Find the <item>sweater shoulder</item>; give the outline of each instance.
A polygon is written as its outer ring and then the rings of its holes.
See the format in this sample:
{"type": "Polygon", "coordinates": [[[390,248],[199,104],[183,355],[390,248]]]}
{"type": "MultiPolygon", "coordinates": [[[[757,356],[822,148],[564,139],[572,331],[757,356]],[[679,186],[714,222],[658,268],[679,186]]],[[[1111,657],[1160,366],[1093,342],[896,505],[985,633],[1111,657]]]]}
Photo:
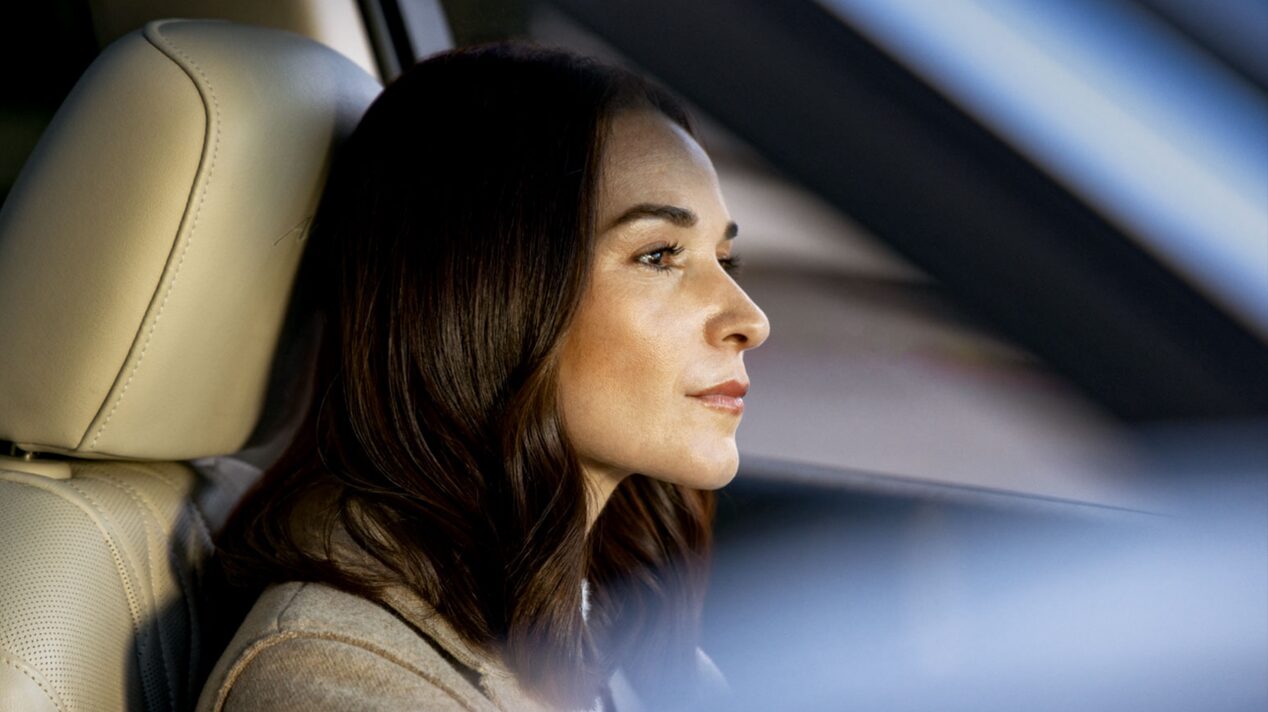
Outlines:
{"type": "Polygon", "coordinates": [[[424,637],[388,609],[369,600],[322,584],[294,582],[271,586],[262,594],[213,670],[199,701],[198,711],[289,709],[303,709],[307,712],[330,709],[398,709],[423,705],[424,709],[451,710],[486,710],[492,708],[480,690],[424,637]]]}

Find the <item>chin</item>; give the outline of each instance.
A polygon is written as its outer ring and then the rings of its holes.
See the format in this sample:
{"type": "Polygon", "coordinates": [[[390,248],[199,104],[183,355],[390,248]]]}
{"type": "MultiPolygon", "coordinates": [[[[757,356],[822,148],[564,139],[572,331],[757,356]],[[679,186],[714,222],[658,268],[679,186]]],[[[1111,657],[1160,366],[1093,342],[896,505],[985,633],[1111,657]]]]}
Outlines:
{"type": "Polygon", "coordinates": [[[691,485],[697,489],[706,490],[715,490],[727,486],[735,477],[738,470],[738,460],[734,466],[719,472],[709,478],[705,482],[691,485]]]}
{"type": "Polygon", "coordinates": [[[729,450],[703,457],[698,452],[686,455],[676,461],[681,465],[652,476],[657,479],[699,490],[714,490],[722,488],[731,482],[737,474],[739,461],[738,454],[732,446],[729,450]]]}
{"type": "Polygon", "coordinates": [[[734,479],[738,471],[739,461],[738,451],[734,438],[727,438],[725,442],[721,443],[704,457],[698,457],[693,482],[684,484],[702,490],[714,490],[724,487],[734,479]]]}

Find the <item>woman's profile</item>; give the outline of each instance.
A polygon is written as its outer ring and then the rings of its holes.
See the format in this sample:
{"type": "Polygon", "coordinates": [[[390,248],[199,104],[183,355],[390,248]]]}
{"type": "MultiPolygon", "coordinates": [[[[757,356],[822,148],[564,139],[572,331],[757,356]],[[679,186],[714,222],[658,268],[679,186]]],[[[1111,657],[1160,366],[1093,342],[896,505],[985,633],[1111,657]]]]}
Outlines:
{"type": "Polygon", "coordinates": [[[325,323],[310,407],[294,441],[236,511],[219,543],[229,580],[263,592],[214,670],[198,705],[203,710],[309,709],[659,709],[688,704],[717,684],[716,671],[698,649],[715,489],[728,483],[739,466],[735,439],[748,383],[741,355],[767,338],[768,320],[730,276],[735,232],[714,172],[677,100],[631,73],[566,53],[507,44],[439,54],[405,72],[378,97],[336,159],[314,225],[304,280],[325,323]]]}

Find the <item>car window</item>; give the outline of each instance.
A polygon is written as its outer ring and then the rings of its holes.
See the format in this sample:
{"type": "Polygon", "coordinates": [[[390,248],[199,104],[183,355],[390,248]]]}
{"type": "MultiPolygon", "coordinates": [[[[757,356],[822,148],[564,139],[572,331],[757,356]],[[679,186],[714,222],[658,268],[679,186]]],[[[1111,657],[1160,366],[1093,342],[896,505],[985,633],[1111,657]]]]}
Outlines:
{"type": "MultiPolygon", "coordinates": [[[[825,4],[970,111],[982,121],[1264,335],[1268,333],[1268,155],[1268,97],[1257,86],[1142,7],[1132,2],[998,2],[987,0],[931,4],[918,1],[826,0],[825,4]]],[[[1265,22],[1263,8],[1242,7],[1247,26],[1265,22]]],[[[1239,3],[1216,2],[1226,12],[1239,3]]]]}

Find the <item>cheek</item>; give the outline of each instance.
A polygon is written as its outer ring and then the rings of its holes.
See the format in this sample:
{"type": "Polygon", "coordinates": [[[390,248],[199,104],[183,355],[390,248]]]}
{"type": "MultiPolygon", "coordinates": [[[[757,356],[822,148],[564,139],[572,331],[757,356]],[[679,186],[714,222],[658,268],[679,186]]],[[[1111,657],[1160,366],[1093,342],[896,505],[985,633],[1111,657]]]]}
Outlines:
{"type": "Polygon", "coordinates": [[[560,387],[565,416],[570,432],[579,447],[600,445],[609,454],[622,443],[630,443],[632,435],[645,433],[650,420],[663,411],[673,392],[678,389],[683,358],[676,348],[683,338],[660,325],[675,323],[654,303],[644,305],[637,295],[616,290],[596,291],[584,302],[571,329],[562,355],[560,387]]]}
{"type": "Polygon", "coordinates": [[[629,289],[604,289],[602,284],[592,284],[592,291],[581,306],[562,351],[560,369],[560,399],[569,436],[587,466],[611,471],[621,477],[634,471],[659,479],[705,488],[721,486],[734,474],[736,463],[734,431],[719,427],[718,418],[686,396],[692,365],[700,363],[705,347],[702,325],[691,310],[681,308],[685,299],[668,297],[655,291],[660,285],[635,285],[629,289]]]}

